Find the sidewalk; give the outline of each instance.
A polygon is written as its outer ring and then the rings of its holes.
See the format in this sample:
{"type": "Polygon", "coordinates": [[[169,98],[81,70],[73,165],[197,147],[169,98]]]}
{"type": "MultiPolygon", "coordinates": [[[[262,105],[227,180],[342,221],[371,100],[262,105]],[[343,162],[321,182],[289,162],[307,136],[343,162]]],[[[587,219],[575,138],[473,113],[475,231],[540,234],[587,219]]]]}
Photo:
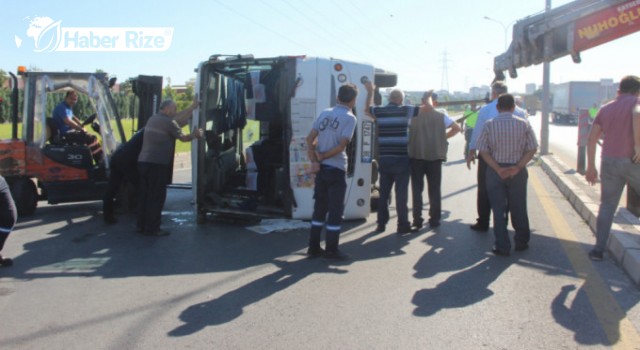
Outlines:
{"type": "MultiPolygon", "coordinates": [[[[540,156],[540,161],[542,168],[572,205],[580,216],[587,222],[594,233],[596,229],[596,220],[599,207],[600,188],[599,184],[594,186],[589,185],[581,174],[566,165],[556,157],[552,155],[540,156]]],[[[619,207],[615,217],[608,246],[608,251],[610,255],[624,270],[636,284],[640,286],[640,220],[623,207],[619,207]]],[[[627,202],[623,197],[621,201],[622,205],[627,202]]]]}

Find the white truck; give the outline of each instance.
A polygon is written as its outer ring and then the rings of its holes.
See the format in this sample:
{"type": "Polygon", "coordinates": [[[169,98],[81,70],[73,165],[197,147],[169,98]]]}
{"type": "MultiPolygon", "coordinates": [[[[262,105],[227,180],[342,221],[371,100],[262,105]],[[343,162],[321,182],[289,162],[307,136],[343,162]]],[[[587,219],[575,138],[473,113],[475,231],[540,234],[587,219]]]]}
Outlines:
{"type": "Polygon", "coordinates": [[[578,81],[573,81],[554,85],[553,92],[551,122],[558,123],[573,124],[577,125],[581,109],[590,109],[594,104],[601,105],[600,82],[578,81]]]}
{"type": "Polygon", "coordinates": [[[203,224],[208,213],[244,220],[249,218],[284,217],[308,220],[312,217],[314,176],[309,173],[310,166],[305,141],[315,119],[322,110],[335,105],[338,88],[344,83],[355,83],[360,90],[354,110],[357,120],[355,134],[348,148],[347,188],[344,215],[345,219],[365,218],[369,215],[372,187],[372,166],[375,149],[374,121],[364,113],[366,93],[364,83],[370,79],[379,88],[396,86],[397,75],[375,68],[369,64],[345,61],[340,59],[299,56],[284,56],[269,58],[255,58],[241,55],[229,56],[215,55],[197,67],[196,90],[200,97],[200,107],[194,113],[192,122],[205,130],[205,137],[192,143],[192,157],[193,195],[198,222],[203,224]]]}

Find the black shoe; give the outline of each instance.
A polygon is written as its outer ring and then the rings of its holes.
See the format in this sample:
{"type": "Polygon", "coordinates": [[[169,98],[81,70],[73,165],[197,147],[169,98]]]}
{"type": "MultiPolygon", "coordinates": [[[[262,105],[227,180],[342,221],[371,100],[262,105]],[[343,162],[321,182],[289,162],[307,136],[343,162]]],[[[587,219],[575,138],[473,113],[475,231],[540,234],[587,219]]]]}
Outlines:
{"type": "Polygon", "coordinates": [[[321,247],[318,247],[314,248],[308,248],[307,253],[306,253],[308,258],[310,259],[317,258],[323,255],[325,251],[321,247]]]}
{"type": "Polygon", "coordinates": [[[384,224],[378,224],[376,229],[375,232],[384,232],[386,228],[386,225],[384,224]]]}
{"type": "Polygon", "coordinates": [[[524,251],[528,249],[529,247],[530,246],[526,243],[524,244],[516,244],[515,248],[513,249],[516,251],[524,251]]]}
{"type": "Polygon", "coordinates": [[[593,250],[591,251],[590,251],[588,255],[591,260],[596,261],[602,261],[603,259],[603,252],[601,251],[593,250]]]}
{"type": "Polygon", "coordinates": [[[411,230],[412,232],[416,232],[420,230],[422,228],[423,224],[423,222],[421,221],[414,221],[411,225],[411,230]]]}
{"type": "Polygon", "coordinates": [[[397,234],[406,234],[412,232],[412,227],[410,226],[399,226],[397,229],[397,234]]]}
{"type": "Polygon", "coordinates": [[[476,223],[477,224],[470,225],[470,228],[475,231],[480,232],[487,232],[489,228],[486,226],[481,226],[480,224],[476,223]]]}
{"type": "Polygon", "coordinates": [[[440,226],[442,224],[438,221],[434,221],[436,220],[432,221],[430,219],[429,224],[429,226],[432,228],[436,228],[440,226]]]}
{"type": "Polygon", "coordinates": [[[508,252],[502,251],[495,248],[493,249],[492,250],[493,254],[497,256],[502,256],[506,257],[510,256],[510,253],[508,252]]]}
{"type": "Polygon", "coordinates": [[[10,258],[4,258],[1,254],[0,257],[0,266],[3,267],[9,267],[13,265],[13,260],[10,258]]]}
{"type": "Polygon", "coordinates": [[[345,254],[338,250],[334,251],[325,251],[323,255],[324,259],[340,261],[348,260],[350,257],[349,255],[345,254]]]}

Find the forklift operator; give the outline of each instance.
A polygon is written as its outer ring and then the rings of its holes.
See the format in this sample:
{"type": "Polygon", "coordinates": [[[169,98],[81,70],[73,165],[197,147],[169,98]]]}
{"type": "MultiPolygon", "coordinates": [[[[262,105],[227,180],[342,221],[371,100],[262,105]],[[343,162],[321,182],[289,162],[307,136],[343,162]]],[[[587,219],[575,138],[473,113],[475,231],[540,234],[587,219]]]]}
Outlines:
{"type": "Polygon", "coordinates": [[[65,99],[56,106],[53,111],[53,118],[54,123],[58,129],[61,139],[68,144],[82,144],[89,147],[93,158],[96,163],[100,162],[103,156],[101,146],[96,136],[90,134],[85,131],[80,120],[73,114],[73,106],[77,103],[78,99],[77,91],[70,90],[65,94],[65,99]]]}

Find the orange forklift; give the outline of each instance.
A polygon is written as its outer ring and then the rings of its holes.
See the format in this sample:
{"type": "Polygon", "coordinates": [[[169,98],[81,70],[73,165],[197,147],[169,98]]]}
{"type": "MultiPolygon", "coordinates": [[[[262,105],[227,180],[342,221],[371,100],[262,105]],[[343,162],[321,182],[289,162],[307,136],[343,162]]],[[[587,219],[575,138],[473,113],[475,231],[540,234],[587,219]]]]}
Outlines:
{"type": "MultiPolygon", "coordinates": [[[[22,79],[24,88],[23,99],[19,102],[18,77],[10,72],[12,83],[11,108],[12,138],[7,140],[0,140],[0,174],[7,180],[19,214],[23,216],[34,214],[39,200],[46,200],[51,204],[95,200],[101,199],[108,183],[109,167],[109,159],[120,144],[126,142],[126,136],[110,90],[115,83],[115,77],[109,80],[106,73],[47,72],[29,72],[20,66],[17,73],[22,79]],[[82,118],[83,125],[90,125],[100,141],[104,156],[103,162],[95,163],[87,145],[68,143],[56,137],[57,131],[52,123],[50,106],[61,101],[46,102],[50,99],[60,98],[61,93],[73,88],[78,93],[87,96],[93,109],[91,116],[82,118]],[[18,136],[19,123],[22,127],[18,136]],[[22,114],[18,112],[22,105],[22,114]]],[[[161,78],[154,90],[160,92],[150,96],[154,109],[160,104],[161,78]]],[[[138,84],[133,82],[140,92],[145,90],[144,80],[138,84]]],[[[148,109],[149,103],[140,100],[140,109],[148,109]]],[[[138,128],[142,127],[147,119],[139,118],[138,128]]],[[[148,116],[154,111],[146,111],[144,116],[148,116]]]]}

